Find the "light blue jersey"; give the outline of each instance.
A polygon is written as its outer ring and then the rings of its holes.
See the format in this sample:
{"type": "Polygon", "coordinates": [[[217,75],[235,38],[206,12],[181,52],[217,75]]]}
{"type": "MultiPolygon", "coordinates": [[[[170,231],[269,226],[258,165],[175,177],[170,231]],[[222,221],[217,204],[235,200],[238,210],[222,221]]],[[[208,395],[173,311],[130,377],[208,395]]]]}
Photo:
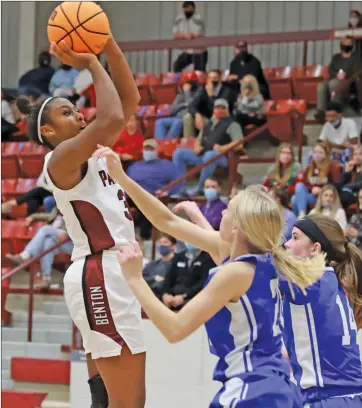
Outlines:
{"type": "MultiPolygon", "coordinates": [[[[350,406],[352,399],[348,405],[341,402],[340,397],[358,394],[362,394],[362,366],[360,352],[357,342],[357,330],[352,308],[343,287],[339,283],[333,268],[327,268],[321,279],[304,291],[284,280],[280,280],[280,289],[285,296],[283,304],[284,328],[284,339],[293,369],[294,376],[302,393],[303,401],[311,406],[321,406],[323,405],[312,405],[314,402],[331,399],[329,405],[323,402],[324,406],[350,406]]],[[[353,406],[362,406],[362,397],[353,397],[353,403],[361,403],[353,406]]]]}
{"type": "MultiPolygon", "coordinates": [[[[234,408],[253,408],[257,407],[280,408],[298,408],[302,406],[300,395],[295,386],[289,381],[290,371],[290,364],[282,357],[282,338],[280,326],[282,299],[279,292],[277,275],[272,256],[268,255],[247,255],[239,257],[234,261],[251,263],[255,265],[255,277],[248,291],[242,296],[238,302],[230,303],[224,307],[205,324],[209,340],[210,351],[219,358],[214,374],[214,379],[224,384],[211,403],[210,407],[215,408],[227,407],[234,408]]],[[[206,285],[221,268],[217,267],[211,270],[206,285]]]]}

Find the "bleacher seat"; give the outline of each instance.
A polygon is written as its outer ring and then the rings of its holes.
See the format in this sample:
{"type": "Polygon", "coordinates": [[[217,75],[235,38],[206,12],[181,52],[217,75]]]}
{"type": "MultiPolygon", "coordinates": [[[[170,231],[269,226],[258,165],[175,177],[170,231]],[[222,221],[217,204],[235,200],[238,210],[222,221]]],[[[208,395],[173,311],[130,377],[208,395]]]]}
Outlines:
{"type": "Polygon", "coordinates": [[[162,84],[177,84],[180,78],[181,74],[182,73],[167,72],[162,74],[162,84]]]}
{"type": "Polygon", "coordinates": [[[268,79],[270,91],[271,96],[273,100],[288,99],[293,98],[292,77],[292,70],[290,66],[285,67],[280,67],[274,68],[274,74],[268,79]]]}
{"type": "Polygon", "coordinates": [[[139,74],[136,74],[135,81],[137,86],[147,86],[161,84],[161,81],[160,77],[154,74],[141,73],[137,73],[139,74]]]}
{"type": "Polygon", "coordinates": [[[294,96],[295,98],[306,99],[307,103],[311,105],[315,105],[317,101],[317,90],[318,84],[328,77],[328,66],[316,65],[312,65],[305,68],[293,68],[293,80],[294,96]]]}
{"type": "Polygon", "coordinates": [[[166,139],[162,140],[157,140],[158,148],[160,155],[166,158],[171,159],[175,150],[178,148],[180,141],[179,139],[166,139]]]}
{"type": "Polygon", "coordinates": [[[18,196],[22,195],[28,192],[36,187],[36,179],[30,179],[21,178],[17,179],[17,180],[15,192],[15,195],[18,196]]]}
{"type": "Polygon", "coordinates": [[[148,105],[152,104],[152,100],[150,92],[148,86],[142,85],[144,86],[138,86],[138,90],[140,95],[140,105],[148,105]]]}
{"type": "Polygon", "coordinates": [[[177,93],[177,85],[175,84],[162,84],[158,85],[154,85],[150,86],[150,92],[153,103],[158,104],[156,105],[167,104],[172,104],[172,103],[176,97],[177,93]]]}
{"type": "Polygon", "coordinates": [[[14,198],[16,195],[16,190],[17,180],[19,179],[2,179],[1,182],[1,186],[2,186],[1,190],[2,197],[4,201],[14,198]]]}

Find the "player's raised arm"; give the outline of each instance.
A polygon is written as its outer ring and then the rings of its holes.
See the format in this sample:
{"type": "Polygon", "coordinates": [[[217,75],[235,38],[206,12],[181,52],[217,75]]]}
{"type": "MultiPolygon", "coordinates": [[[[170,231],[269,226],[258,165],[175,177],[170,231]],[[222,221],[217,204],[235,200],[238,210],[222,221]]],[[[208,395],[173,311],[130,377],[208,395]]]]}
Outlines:
{"type": "Polygon", "coordinates": [[[112,79],[117,91],[122,104],[125,123],[130,119],[131,115],[135,113],[140,100],[139,92],[132,73],[123,53],[118,46],[112,34],[111,33],[109,39],[103,50],[108,62],[112,79]]]}

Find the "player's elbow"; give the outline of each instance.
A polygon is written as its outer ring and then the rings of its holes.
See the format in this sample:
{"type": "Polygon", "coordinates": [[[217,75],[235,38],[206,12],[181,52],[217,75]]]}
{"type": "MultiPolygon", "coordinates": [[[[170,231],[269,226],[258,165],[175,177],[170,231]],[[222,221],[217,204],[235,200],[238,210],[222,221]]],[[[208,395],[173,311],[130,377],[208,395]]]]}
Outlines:
{"type": "Polygon", "coordinates": [[[184,335],[180,329],[175,328],[166,334],[166,338],[169,343],[174,344],[179,342],[185,339],[186,335],[184,335]]]}

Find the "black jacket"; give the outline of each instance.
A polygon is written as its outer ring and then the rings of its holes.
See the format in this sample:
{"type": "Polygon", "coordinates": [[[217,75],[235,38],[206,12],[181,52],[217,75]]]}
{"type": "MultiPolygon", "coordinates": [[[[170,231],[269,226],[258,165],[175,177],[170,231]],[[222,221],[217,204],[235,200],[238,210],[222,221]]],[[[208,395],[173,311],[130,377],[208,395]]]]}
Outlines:
{"type": "Polygon", "coordinates": [[[174,295],[182,294],[186,294],[186,300],[188,300],[195,296],[202,288],[204,283],[208,276],[209,270],[216,266],[209,254],[205,252],[201,252],[192,260],[189,266],[189,259],[186,255],[186,251],[178,254],[175,254],[170,267],[165,276],[163,292],[174,295]]]}
{"type": "Polygon", "coordinates": [[[357,173],[355,170],[351,172],[343,172],[341,176],[340,183],[339,188],[340,186],[340,190],[344,189],[348,189],[352,191],[353,194],[358,194],[358,192],[362,187],[362,173],[357,173]]]}

